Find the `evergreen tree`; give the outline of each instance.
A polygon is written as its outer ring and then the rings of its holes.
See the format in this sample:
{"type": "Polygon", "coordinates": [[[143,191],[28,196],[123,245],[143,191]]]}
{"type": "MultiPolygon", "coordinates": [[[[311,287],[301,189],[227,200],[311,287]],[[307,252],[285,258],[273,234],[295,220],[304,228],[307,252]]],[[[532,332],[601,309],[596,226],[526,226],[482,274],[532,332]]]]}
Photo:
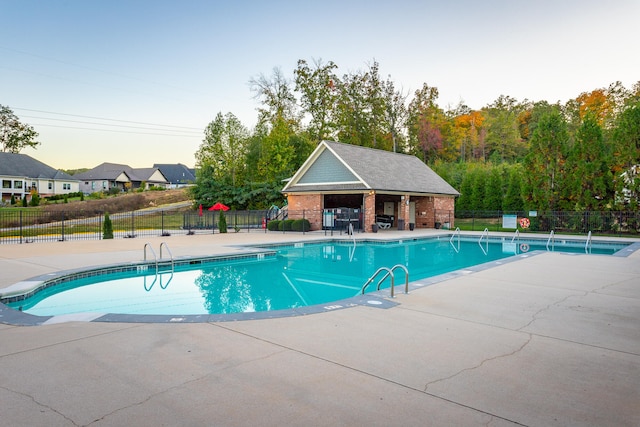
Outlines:
{"type": "Polygon", "coordinates": [[[604,142],[602,131],[595,117],[591,114],[587,114],[577,132],[574,146],[572,147],[565,166],[566,173],[571,176],[564,187],[565,193],[563,208],[570,210],[600,210],[612,197],[612,177],[609,167],[609,156],[608,149],[604,142]]]}
{"type": "Polygon", "coordinates": [[[226,217],[223,210],[220,210],[219,215],[219,221],[218,225],[220,233],[227,233],[227,226],[226,217]]]}
{"type": "Polygon", "coordinates": [[[522,169],[519,165],[515,165],[509,168],[508,177],[509,175],[506,194],[503,203],[503,210],[507,212],[518,212],[524,210],[524,203],[522,195],[522,183],[521,179],[522,169]]]}
{"type": "Polygon", "coordinates": [[[455,209],[456,213],[468,211],[472,210],[471,202],[472,198],[473,188],[473,177],[471,173],[467,172],[462,180],[460,188],[460,196],[455,204],[455,209]]]}
{"type": "Polygon", "coordinates": [[[485,192],[487,185],[487,174],[484,168],[477,168],[472,173],[473,179],[470,208],[474,211],[480,211],[485,209],[485,204],[484,202],[486,193],[485,192]]]}
{"type": "Polygon", "coordinates": [[[112,222],[110,219],[108,212],[105,212],[104,220],[103,225],[103,239],[113,239],[114,237],[113,231],[112,222]]]}
{"type": "Polygon", "coordinates": [[[485,210],[497,211],[502,210],[504,193],[503,184],[504,180],[502,174],[502,168],[499,166],[492,166],[490,169],[485,191],[484,206],[485,210]]]}
{"type": "Polygon", "coordinates": [[[527,203],[539,211],[558,209],[558,201],[562,192],[562,185],[565,177],[563,171],[569,139],[566,122],[558,109],[553,109],[549,112],[543,113],[532,134],[530,151],[525,160],[526,170],[526,187],[527,203]]]}

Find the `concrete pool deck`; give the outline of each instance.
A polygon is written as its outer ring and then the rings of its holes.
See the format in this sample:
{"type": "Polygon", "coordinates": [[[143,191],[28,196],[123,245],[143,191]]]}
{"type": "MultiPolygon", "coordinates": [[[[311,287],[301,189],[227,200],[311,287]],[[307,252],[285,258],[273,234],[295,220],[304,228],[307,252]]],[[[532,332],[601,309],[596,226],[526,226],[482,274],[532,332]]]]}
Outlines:
{"type": "MultiPolygon", "coordinates": [[[[373,425],[540,426],[593,425],[640,426],[640,250],[627,257],[544,253],[463,275],[395,297],[396,307],[385,309],[361,306],[304,316],[231,322],[189,323],[132,323],[68,322],[26,327],[0,323],[0,426],[243,425],[373,425]]],[[[142,260],[142,246],[149,241],[157,252],[161,241],[167,241],[174,256],[219,254],[233,251],[232,245],[324,239],[324,234],[232,233],[211,235],[0,245],[0,289],[41,274],[82,267],[142,260]]],[[[420,237],[438,233],[434,230],[408,232],[390,231],[356,237],[381,238],[420,237]]]]}

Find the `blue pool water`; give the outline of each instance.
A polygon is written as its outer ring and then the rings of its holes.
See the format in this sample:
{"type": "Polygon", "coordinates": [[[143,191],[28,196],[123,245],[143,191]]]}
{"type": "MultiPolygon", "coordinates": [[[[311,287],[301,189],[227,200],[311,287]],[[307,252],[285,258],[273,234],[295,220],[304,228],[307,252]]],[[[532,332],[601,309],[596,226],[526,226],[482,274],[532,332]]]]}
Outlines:
{"type": "MultiPolygon", "coordinates": [[[[412,281],[457,270],[534,250],[550,250],[585,253],[584,242],[556,241],[552,248],[546,248],[546,242],[512,243],[508,240],[489,241],[480,245],[477,240],[452,242],[447,238],[410,241],[353,243],[340,242],[308,243],[274,248],[273,252],[239,260],[211,261],[194,265],[179,265],[173,272],[165,266],[157,276],[154,267],[140,271],[113,273],[73,280],[46,288],[31,297],[7,305],[35,315],[56,315],[87,312],[110,313],[187,315],[192,314],[221,314],[279,310],[327,303],[359,295],[362,286],[378,267],[401,264],[407,267],[412,281]]],[[[626,246],[607,244],[602,247],[594,245],[590,253],[612,254],[626,246]]],[[[396,285],[404,284],[404,272],[396,270],[396,285]]],[[[382,288],[390,287],[388,280],[383,283],[382,288]]]]}

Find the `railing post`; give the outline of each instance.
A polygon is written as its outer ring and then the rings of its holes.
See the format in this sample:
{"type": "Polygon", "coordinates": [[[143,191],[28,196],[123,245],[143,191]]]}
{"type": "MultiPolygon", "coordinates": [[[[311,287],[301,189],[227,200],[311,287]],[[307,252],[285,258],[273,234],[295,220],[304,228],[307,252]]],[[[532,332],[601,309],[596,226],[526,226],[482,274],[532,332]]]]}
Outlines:
{"type": "Polygon", "coordinates": [[[65,241],[65,220],[64,211],[62,211],[61,216],[62,214],[61,227],[61,241],[65,241]]]}
{"type": "Polygon", "coordinates": [[[305,224],[305,220],[306,218],[305,215],[306,211],[307,210],[303,209],[303,221],[302,225],[303,231],[303,236],[305,233],[306,228],[305,224]]]}
{"type": "Polygon", "coordinates": [[[23,212],[21,209],[20,214],[20,218],[19,222],[20,226],[19,225],[20,235],[20,244],[24,243],[23,242],[23,212]]]}

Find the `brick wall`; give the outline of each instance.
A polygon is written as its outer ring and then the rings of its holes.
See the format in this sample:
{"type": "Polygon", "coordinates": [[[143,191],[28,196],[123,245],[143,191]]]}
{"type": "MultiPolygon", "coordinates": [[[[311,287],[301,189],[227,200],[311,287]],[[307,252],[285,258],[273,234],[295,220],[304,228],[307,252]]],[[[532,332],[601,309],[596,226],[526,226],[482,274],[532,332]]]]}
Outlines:
{"type": "Polygon", "coordinates": [[[310,222],[311,230],[322,230],[322,194],[300,195],[296,195],[288,194],[288,203],[289,219],[302,219],[304,217],[310,222]]]}
{"type": "Polygon", "coordinates": [[[442,224],[449,223],[450,228],[454,228],[454,213],[455,197],[434,197],[434,207],[436,212],[435,221],[439,222],[442,224]]]}

